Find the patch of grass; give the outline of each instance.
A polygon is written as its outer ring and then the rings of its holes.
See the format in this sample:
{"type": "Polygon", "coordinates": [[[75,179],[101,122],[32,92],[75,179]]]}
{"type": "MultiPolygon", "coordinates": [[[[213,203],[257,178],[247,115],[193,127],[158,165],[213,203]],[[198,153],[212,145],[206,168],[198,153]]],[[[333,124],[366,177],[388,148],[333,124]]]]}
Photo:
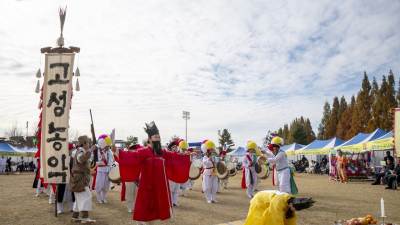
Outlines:
{"type": "MultiPolygon", "coordinates": [[[[384,197],[387,222],[400,223],[400,214],[398,213],[400,204],[400,190],[385,190],[383,185],[372,186],[369,182],[351,182],[343,184],[329,180],[327,176],[304,174],[296,174],[295,180],[299,189],[299,197],[312,197],[316,202],[312,208],[298,212],[298,225],[322,224],[333,224],[336,219],[336,212],[339,219],[345,221],[355,217],[363,217],[367,215],[371,215],[380,222],[380,198],[384,197]]],[[[49,197],[42,193],[40,197],[35,197],[36,189],[31,188],[35,173],[24,172],[20,175],[0,175],[0,224],[69,224],[71,215],[67,203],[64,203],[63,213],[57,217],[54,216],[54,205],[48,205],[49,197]]],[[[205,195],[201,192],[201,178],[195,181],[194,190],[186,191],[187,197],[179,196],[178,201],[179,207],[174,207],[174,221],[159,222],[158,224],[176,224],[180,225],[187,224],[215,224],[238,220],[246,218],[250,202],[245,190],[240,188],[242,176],[241,171],[234,177],[230,178],[228,188],[223,190],[215,196],[218,203],[207,204],[205,195]]],[[[118,186],[107,193],[107,204],[99,204],[96,199],[96,193],[92,190],[93,200],[93,211],[89,214],[91,219],[97,220],[97,224],[136,224],[132,219],[132,214],[127,212],[126,202],[120,202],[120,187],[118,186]]],[[[259,183],[259,190],[275,190],[270,178],[259,183]]]]}

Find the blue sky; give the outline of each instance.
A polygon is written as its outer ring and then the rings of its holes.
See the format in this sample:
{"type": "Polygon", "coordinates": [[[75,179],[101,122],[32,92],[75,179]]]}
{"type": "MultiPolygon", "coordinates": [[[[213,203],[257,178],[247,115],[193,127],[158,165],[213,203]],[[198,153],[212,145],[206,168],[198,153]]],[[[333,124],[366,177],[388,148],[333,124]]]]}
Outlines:
{"type": "MultiPolygon", "coordinates": [[[[89,134],[90,124],[89,109],[92,109],[96,127],[96,134],[109,133],[115,127],[117,139],[124,139],[129,135],[146,138],[142,128],[145,122],[155,121],[160,128],[162,141],[166,143],[173,134],[185,137],[185,122],[182,118],[182,111],[191,111],[191,118],[188,122],[188,142],[207,140],[217,141],[217,131],[226,128],[230,131],[237,146],[251,140],[261,143],[261,138],[270,130],[275,130],[297,117],[303,116],[311,119],[315,133],[322,116],[322,109],[326,99],[331,103],[334,96],[345,96],[347,101],[359,91],[364,70],[371,80],[375,76],[379,83],[391,68],[398,83],[400,68],[400,1],[245,1],[0,1],[0,21],[7,21],[0,24],[0,78],[4,81],[0,93],[0,133],[9,128],[15,120],[23,130],[26,120],[32,124],[39,121],[40,112],[37,108],[40,96],[34,92],[37,79],[35,75],[40,63],[40,47],[54,46],[59,34],[58,6],[68,5],[64,34],[66,45],[80,46],[79,62],[75,61],[81,72],[80,83],[81,91],[74,93],[70,122],[71,131],[89,134]]],[[[43,72],[44,56],[40,65],[43,72]]]]}

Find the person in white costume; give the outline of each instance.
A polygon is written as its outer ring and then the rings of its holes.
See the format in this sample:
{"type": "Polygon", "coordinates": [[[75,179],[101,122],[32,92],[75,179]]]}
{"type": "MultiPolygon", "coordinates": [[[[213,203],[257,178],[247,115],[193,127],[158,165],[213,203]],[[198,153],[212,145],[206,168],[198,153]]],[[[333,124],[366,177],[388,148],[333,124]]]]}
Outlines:
{"type": "MultiPolygon", "coordinates": [[[[227,179],[221,180],[220,178],[219,185],[220,183],[220,188],[223,189],[223,188],[228,189],[227,185],[228,185],[229,176],[227,179]]],[[[226,164],[227,163],[231,161],[229,160],[227,160],[226,157],[226,151],[223,150],[221,153],[221,158],[220,160],[226,164]]]]}
{"type": "Polygon", "coordinates": [[[6,166],[6,162],[7,160],[3,155],[0,159],[0,172],[3,173],[5,172],[6,166]]]}
{"type": "Polygon", "coordinates": [[[206,140],[202,142],[201,149],[205,154],[203,158],[203,171],[202,169],[203,179],[202,187],[204,194],[205,192],[206,198],[208,203],[215,203],[217,202],[215,198],[215,196],[218,190],[218,180],[216,168],[217,164],[219,160],[217,157],[219,155],[217,149],[215,149],[215,144],[211,141],[206,140]]]}
{"type": "Polygon", "coordinates": [[[290,195],[296,194],[298,193],[292,193],[291,188],[291,167],[289,167],[289,163],[287,159],[286,153],[281,150],[280,151],[280,146],[284,143],[283,139],[279,137],[274,137],[271,142],[271,143],[268,148],[273,153],[269,152],[263,152],[265,153],[269,163],[275,165],[274,168],[275,172],[276,170],[276,176],[273,177],[276,178],[272,181],[275,183],[273,184],[277,186],[279,191],[282,192],[286,193],[290,195]]]}
{"type": "MultiPolygon", "coordinates": [[[[172,182],[174,181],[169,180],[169,184],[171,193],[171,199],[174,207],[175,206],[179,206],[177,202],[178,201],[178,197],[180,188],[180,184],[178,183],[172,182]]],[[[178,141],[174,141],[168,145],[168,150],[169,148],[171,152],[178,152],[178,145],[179,145],[178,141]]]]}
{"type": "Polygon", "coordinates": [[[106,195],[110,188],[109,172],[114,164],[113,157],[112,153],[109,149],[111,145],[111,138],[104,134],[99,137],[98,142],[99,147],[101,150],[98,155],[98,159],[97,163],[96,172],[94,176],[92,190],[95,190],[97,194],[97,199],[99,203],[107,203],[106,199],[106,195]]]}
{"type": "MultiPolygon", "coordinates": [[[[193,180],[189,179],[188,183],[187,187],[188,185],[189,190],[193,190],[193,186],[195,182],[195,180],[193,180]]],[[[188,148],[188,152],[191,153],[193,152],[193,148],[188,148]]],[[[197,159],[196,156],[193,156],[192,161],[196,160],[197,159]]]]}
{"type": "Polygon", "coordinates": [[[247,194],[249,198],[253,198],[253,193],[257,185],[258,180],[257,179],[257,174],[255,168],[255,164],[257,163],[258,159],[257,155],[256,154],[257,145],[254,141],[250,141],[245,144],[245,149],[247,153],[243,158],[242,160],[244,169],[243,173],[242,184],[242,188],[247,189],[247,194]]]}

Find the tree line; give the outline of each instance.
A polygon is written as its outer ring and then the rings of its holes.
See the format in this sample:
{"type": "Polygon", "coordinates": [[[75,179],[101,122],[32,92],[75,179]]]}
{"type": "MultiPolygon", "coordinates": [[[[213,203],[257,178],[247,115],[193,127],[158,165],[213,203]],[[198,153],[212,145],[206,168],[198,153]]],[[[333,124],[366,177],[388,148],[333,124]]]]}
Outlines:
{"type": "Polygon", "coordinates": [[[323,109],[323,116],[319,125],[317,139],[322,140],[327,140],[336,137],[346,141],[354,137],[359,133],[370,133],[379,128],[388,132],[393,129],[392,114],[393,109],[397,107],[400,101],[400,84],[398,91],[395,90],[395,79],[392,70],[390,70],[388,76],[383,75],[381,85],[379,86],[375,77],[373,77],[372,84],[370,82],[367,73],[364,71],[364,77],[362,81],[361,88],[357,95],[351,97],[350,104],[347,103],[343,95],[340,100],[336,95],[333,100],[332,107],[327,100],[325,103],[323,109]]]}

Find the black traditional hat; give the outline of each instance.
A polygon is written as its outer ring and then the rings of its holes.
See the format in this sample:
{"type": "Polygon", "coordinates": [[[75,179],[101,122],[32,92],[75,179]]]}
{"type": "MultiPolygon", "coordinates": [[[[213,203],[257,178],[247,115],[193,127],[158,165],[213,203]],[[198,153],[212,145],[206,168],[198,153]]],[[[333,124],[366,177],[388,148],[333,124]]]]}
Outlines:
{"type": "MultiPolygon", "coordinates": [[[[312,206],[315,201],[310,198],[298,198],[292,197],[287,200],[288,205],[289,204],[292,203],[294,208],[297,210],[295,211],[300,211],[304,209],[306,209],[312,206]]],[[[289,206],[288,209],[286,213],[286,219],[289,219],[294,217],[294,213],[289,206]]]]}
{"type": "Polygon", "coordinates": [[[148,135],[148,137],[150,137],[154,135],[159,134],[159,131],[156,125],[155,124],[153,120],[152,122],[148,123],[150,124],[146,123],[145,122],[146,128],[144,128],[144,130],[148,135]]]}

